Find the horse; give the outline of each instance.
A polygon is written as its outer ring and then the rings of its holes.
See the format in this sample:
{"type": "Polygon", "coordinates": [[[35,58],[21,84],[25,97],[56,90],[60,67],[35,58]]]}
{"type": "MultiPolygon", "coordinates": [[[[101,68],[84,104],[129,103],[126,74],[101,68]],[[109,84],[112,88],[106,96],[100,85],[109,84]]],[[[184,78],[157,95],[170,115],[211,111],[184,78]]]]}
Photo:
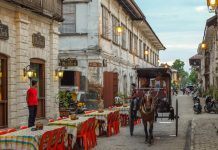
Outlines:
{"type": "Polygon", "coordinates": [[[139,112],[140,110],[142,121],[144,126],[145,138],[147,139],[145,139],[147,143],[151,144],[153,140],[153,124],[155,120],[156,110],[156,96],[152,95],[154,94],[150,92],[152,91],[148,91],[146,92],[145,92],[143,97],[141,98],[141,102],[139,112]],[[149,123],[149,129],[148,131],[147,127],[149,123]],[[149,134],[148,132],[149,130],[149,134]]]}

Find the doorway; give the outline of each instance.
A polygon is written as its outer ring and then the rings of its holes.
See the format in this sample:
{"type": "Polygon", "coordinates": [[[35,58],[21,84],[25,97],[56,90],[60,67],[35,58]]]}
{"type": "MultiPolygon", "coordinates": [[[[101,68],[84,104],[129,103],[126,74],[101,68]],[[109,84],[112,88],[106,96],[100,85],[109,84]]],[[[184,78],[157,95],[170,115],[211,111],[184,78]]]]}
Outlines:
{"type": "Polygon", "coordinates": [[[8,112],[7,114],[8,108],[8,84],[7,80],[8,76],[7,69],[7,57],[5,55],[1,55],[0,53],[0,128],[4,128],[7,127],[8,123],[8,112]]]}
{"type": "Polygon", "coordinates": [[[38,81],[38,101],[37,114],[37,118],[45,118],[45,61],[44,61],[40,59],[30,59],[30,67],[35,70],[34,77],[31,79],[34,80],[38,81]]]}
{"type": "Polygon", "coordinates": [[[104,72],[104,82],[103,95],[104,103],[104,107],[107,108],[114,105],[114,99],[117,95],[118,97],[118,73],[112,72],[104,72]]]}

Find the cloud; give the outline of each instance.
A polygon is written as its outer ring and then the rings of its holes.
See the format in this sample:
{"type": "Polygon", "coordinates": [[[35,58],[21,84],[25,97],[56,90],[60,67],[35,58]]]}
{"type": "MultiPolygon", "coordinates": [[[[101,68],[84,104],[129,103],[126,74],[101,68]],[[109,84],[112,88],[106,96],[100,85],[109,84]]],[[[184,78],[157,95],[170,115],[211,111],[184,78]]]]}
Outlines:
{"type": "Polygon", "coordinates": [[[207,6],[197,6],[195,9],[195,11],[200,13],[205,12],[207,12],[207,6]]]}

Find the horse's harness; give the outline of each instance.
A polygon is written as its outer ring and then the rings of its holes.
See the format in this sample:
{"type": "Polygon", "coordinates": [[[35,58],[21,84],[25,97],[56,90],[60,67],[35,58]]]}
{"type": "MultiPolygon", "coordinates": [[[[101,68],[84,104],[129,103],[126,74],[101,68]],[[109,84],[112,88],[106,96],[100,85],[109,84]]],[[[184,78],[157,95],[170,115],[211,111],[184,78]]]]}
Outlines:
{"type": "Polygon", "coordinates": [[[156,106],[157,100],[155,100],[156,96],[154,96],[154,99],[150,93],[150,91],[146,92],[148,93],[145,93],[142,99],[140,107],[141,111],[145,114],[149,114],[153,112],[154,112],[154,110],[156,106]]]}

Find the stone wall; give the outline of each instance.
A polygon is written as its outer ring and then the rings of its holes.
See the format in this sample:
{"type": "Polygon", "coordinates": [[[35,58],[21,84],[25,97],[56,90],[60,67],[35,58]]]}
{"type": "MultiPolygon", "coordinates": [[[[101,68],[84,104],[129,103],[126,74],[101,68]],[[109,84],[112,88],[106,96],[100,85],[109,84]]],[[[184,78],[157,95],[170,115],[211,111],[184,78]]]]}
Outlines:
{"type": "Polygon", "coordinates": [[[58,115],[58,106],[55,102],[55,95],[58,91],[58,80],[55,76],[55,70],[58,65],[58,28],[59,24],[56,22],[38,15],[31,12],[7,3],[0,2],[0,18],[1,22],[9,27],[9,40],[0,40],[0,53],[8,56],[8,123],[9,127],[12,127],[27,123],[28,115],[28,111],[26,101],[26,92],[29,87],[29,79],[23,75],[23,69],[30,64],[30,59],[35,58],[40,59],[45,61],[45,95],[46,117],[53,117],[58,115]],[[45,48],[37,48],[33,46],[32,41],[32,34],[40,32],[45,38],[45,48]]]}

